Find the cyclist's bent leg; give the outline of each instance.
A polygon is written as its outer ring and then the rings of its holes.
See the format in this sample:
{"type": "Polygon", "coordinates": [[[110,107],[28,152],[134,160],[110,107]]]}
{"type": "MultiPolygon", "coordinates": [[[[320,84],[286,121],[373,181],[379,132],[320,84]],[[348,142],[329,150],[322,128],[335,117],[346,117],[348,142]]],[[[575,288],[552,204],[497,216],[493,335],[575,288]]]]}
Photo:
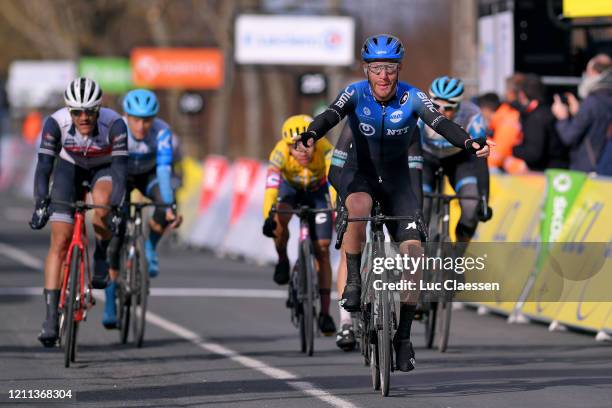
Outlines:
{"type": "MultiPolygon", "coordinates": [[[[335,333],[336,329],[335,323],[329,313],[331,286],[331,267],[329,251],[329,247],[332,235],[332,217],[330,213],[323,212],[309,216],[309,225],[317,264],[320,300],[321,304],[321,309],[318,321],[319,328],[322,333],[327,336],[331,336],[335,333]]],[[[329,198],[329,193],[326,185],[314,191],[305,193],[302,202],[315,209],[326,209],[330,207],[329,198]]]]}
{"type": "MultiPolygon", "coordinates": [[[[289,283],[289,274],[290,268],[289,259],[287,253],[287,245],[289,238],[289,232],[288,225],[291,218],[291,214],[280,214],[276,213],[274,217],[277,225],[275,232],[275,236],[274,240],[275,246],[278,256],[278,262],[275,268],[273,279],[276,284],[283,285],[289,283]]],[[[298,202],[298,191],[290,185],[282,178],[279,188],[277,209],[282,210],[292,209],[298,202]]]]}
{"type": "MultiPolygon", "coordinates": [[[[366,222],[353,222],[349,223],[343,240],[343,249],[346,253],[347,263],[347,282],[342,295],[341,305],[349,312],[358,311],[360,307],[361,291],[361,264],[362,246],[365,241],[366,227],[366,222]]],[[[356,192],[348,195],[345,204],[350,218],[359,217],[366,217],[370,215],[373,203],[371,195],[365,192],[356,192]]]]}
{"type": "MultiPolygon", "coordinates": [[[[355,348],[356,342],[352,321],[351,314],[338,304],[340,319],[340,329],[337,333],[336,338],[336,343],[339,348],[346,351],[350,351],[355,348]]],[[[346,284],[347,271],[345,251],[340,251],[341,255],[340,261],[337,270],[337,289],[338,301],[341,300],[344,288],[346,284]]]]}
{"type": "Polygon", "coordinates": [[[45,273],[44,294],[46,312],[45,319],[42,324],[42,328],[38,338],[44,346],[49,347],[54,346],[59,334],[58,320],[59,312],[58,308],[62,278],[62,268],[71,239],[73,229],[73,225],[69,223],[56,221],[51,221],[51,242],[45,264],[45,273]]]}
{"type": "Polygon", "coordinates": [[[68,206],[54,202],[58,200],[68,202],[74,202],[76,195],[76,187],[80,181],[75,166],[67,161],[59,159],[54,174],[54,180],[51,195],[50,216],[51,234],[50,245],[44,268],[44,294],[46,313],[38,339],[45,347],[51,347],[55,345],[59,334],[58,319],[59,312],[58,307],[64,262],[71,239],[73,228],[73,209],[68,206]]]}
{"type": "MultiPolygon", "coordinates": [[[[412,219],[386,223],[394,242],[400,242],[399,251],[403,254],[418,258],[424,254],[421,243],[425,238],[425,232],[421,223],[417,221],[417,213],[420,206],[411,185],[405,182],[408,169],[403,169],[398,165],[387,183],[382,186],[384,190],[383,210],[390,216],[412,216],[412,219]]],[[[418,291],[403,291],[400,295],[400,321],[393,342],[396,353],[396,365],[399,371],[409,371],[415,368],[414,351],[410,340],[411,328],[419,295],[418,291]]],[[[404,271],[403,279],[416,282],[420,279],[421,273],[417,271],[404,271]]]]}
{"type": "MultiPolygon", "coordinates": [[[[460,195],[467,195],[476,197],[479,195],[478,190],[479,176],[477,172],[478,159],[466,153],[462,152],[449,158],[448,174],[451,182],[456,193],[460,195]]],[[[478,223],[478,215],[477,213],[479,202],[475,200],[460,200],[461,216],[456,228],[456,237],[458,242],[469,242],[474,234],[478,223]]]]}

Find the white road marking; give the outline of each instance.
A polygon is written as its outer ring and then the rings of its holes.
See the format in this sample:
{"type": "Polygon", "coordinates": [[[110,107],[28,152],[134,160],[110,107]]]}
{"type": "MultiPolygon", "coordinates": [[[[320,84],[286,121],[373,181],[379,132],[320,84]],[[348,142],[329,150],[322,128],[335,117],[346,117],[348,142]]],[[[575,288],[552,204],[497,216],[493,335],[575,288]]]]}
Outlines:
{"type": "MultiPolygon", "coordinates": [[[[293,388],[330,405],[339,408],[356,408],[357,406],[346,400],[335,396],[317,387],[312,383],[304,381],[299,381],[300,377],[291,372],[271,366],[260,360],[245,356],[220,344],[206,341],[196,333],[188,329],[162,317],[148,310],[146,318],[148,322],[189,341],[198,347],[211,353],[221,355],[245,367],[259,372],[271,378],[285,382],[293,388]]],[[[40,260],[12,246],[0,243],[0,253],[20,262],[26,266],[39,270],[43,264],[40,260]]],[[[42,293],[42,288],[38,287],[0,288],[0,295],[9,295],[16,294],[21,295],[38,294],[42,293]]],[[[103,300],[101,293],[96,293],[96,299],[103,300]]],[[[284,297],[285,291],[275,291],[282,292],[284,297]]],[[[209,289],[218,291],[220,289],[209,289]]]]}
{"type": "Polygon", "coordinates": [[[38,270],[42,269],[44,265],[43,261],[16,247],[8,244],[0,243],[0,254],[1,254],[11,259],[21,263],[26,266],[30,268],[38,270]]]}
{"type": "MultiPolygon", "coordinates": [[[[151,288],[151,296],[160,297],[201,297],[224,298],[244,298],[267,299],[285,299],[287,296],[287,290],[245,289],[223,288],[151,288]]],[[[13,296],[36,295],[42,293],[43,287],[0,287],[0,295],[5,296],[13,296]]],[[[330,295],[334,298],[335,292],[330,295]]]]}

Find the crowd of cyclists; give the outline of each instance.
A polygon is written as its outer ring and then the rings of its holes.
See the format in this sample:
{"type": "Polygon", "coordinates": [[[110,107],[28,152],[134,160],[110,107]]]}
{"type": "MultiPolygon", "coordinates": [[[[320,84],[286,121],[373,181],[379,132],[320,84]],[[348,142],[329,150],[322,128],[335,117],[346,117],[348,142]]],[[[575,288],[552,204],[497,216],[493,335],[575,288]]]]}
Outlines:
{"type": "MultiPolygon", "coordinates": [[[[376,201],[388,216],[411,216],[410,220],[390,222],[386,225],[392,241],[398,242],[400,254],[421,255],[427,236],[427,204],[423,192],[432,191],[436,171],[442,167],[457,194],[488,197],[488,170],[486,160],[494,143],[486,138],[486,124],[478,106],[463,99],[464,87],[461,79],[444,76],[433,80],[427,93],[398,79],[405,51],[401,41],[392,35],[383,34],[368,37],[361,50],[365,79],[351,84],[341,91],[324,112],[313,118],[304,114],[290,116],[281,127],[281,139],[270,154],[263,208],[263,234],[273,239],[279,257],[272,278],[279,285],[288,284],[291,268],[287,252],[290,216],[270,210],[306,205],[316,209],[336,207],[352,218],[369,216],[376,201]],[[324,136],[346,117],[347,123],[335,147],[324,136]]],[[[68,85],[64,94],[65,106],[47,118],[43,126],[35,176],[35,209],[29,226],[40,230],[50,221],[51,239],[44,270],[44,291],[46,314],[38,339],[49,348],[58,341],[58,308],[62,267],[72,232],[73,209],[57,202],[73,202],[83,198],[83,181],[90,185],[92,203],[107,206],[111,209],[95,209],[93,219],[95,238],[93,287],[105,291],[106,300],[102,324],[109,329],[117,327],[116,292],[119,265],[117,255],[126,218],[125,202],[133,189],[155,202],[169,204],[167,208],[158,207],[150,219],[145,251],[150,277],[158,276],[159,266],[156,249],[165,229],[179,227],[181,218],[173,205],[175,199],[172,178],[176,139],[169,125],[157,117],[160,105],[154,93],[144,89],[133,90],[124,97],[123,115],[102,106],[102,90],[96,82],[87,78],[77,78],[68,85]]],[[[340,317],[339,330],[330,314],[332,274],[330,250],[334,217],[323,212],[312,217],[311,232],[317,264],[320,303],[319,330],[327,336],[337,332],[336,343],[344,350],[354,349],[355,341],[350,312],[359,310],[362,289],[361,278],[362,249],[366,239],[366,222],[348,223],[341,250],[342,259],[337,274],[340,317]]],[[[402,371],[414,370],[415,360],[410,334],[417,307],[418,293],[402,293],[398,326],[393,341],[397,368],[402,371]]],[[[461,219],[456,228],[457,240],[467,242],[473,236],[479,221],[485,221],[492,214],[486,203],[461,200],[461,219]]]]}

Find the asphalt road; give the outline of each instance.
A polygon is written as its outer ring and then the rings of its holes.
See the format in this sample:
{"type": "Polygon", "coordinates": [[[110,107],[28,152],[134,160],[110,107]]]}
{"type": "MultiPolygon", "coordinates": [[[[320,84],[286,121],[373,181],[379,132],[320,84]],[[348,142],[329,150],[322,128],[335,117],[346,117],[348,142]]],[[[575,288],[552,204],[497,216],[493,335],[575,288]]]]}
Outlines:
{"type": "Polygon", "coordinates": [[[69,369],[63,368],[63,355],[61,349],[43,349],[36,339],[44,313],[41,264],[48,245],[48,229],[32,233],[25,224],[31,210],[26,202],[5,196],[0,198],[0,329],[0,404],[8,406],[81,406],[104,407],[131,406],[168,407],[172,406],[257,407],[434,407],[438,408],[515,407],[612,407],[612,346],[594,342],[593,335],[574,333],[549,333],[543,325],[509,325],[499,316],[479,316],[472,310],[455,311],[449,351],[444,354],[424,348],[422,324],[415,323],[413,333],[417,356],[417,369],[410,373],[392,373],[390,397],[383,398],[371,389],[368,368],[364,367],[358,353],[344,353],[337,349],[332,336],[315,338],[315,355],[309,358],[299,352],[298,331],[290,324],[288,311],[284,306],[284,292],[272,283],[271,269],[213,257],[196,251],[163,247],[161,253],[161,275],[154,281],[145,344],[142,349],[118,344],[118,332],[105,330],[100,323],[103,305],[100,301],[80,329],[77,362],[69,369]],[[9,400],[9,390],[47,390],[71,390],[73,399],[61,401],[9,400]]]}

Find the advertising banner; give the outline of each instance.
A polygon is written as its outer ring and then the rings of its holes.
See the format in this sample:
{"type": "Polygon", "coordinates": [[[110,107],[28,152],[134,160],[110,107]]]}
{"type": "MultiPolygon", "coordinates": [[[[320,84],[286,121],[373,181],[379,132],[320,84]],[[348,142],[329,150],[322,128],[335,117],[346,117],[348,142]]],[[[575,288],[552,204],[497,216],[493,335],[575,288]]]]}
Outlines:
{"type": "Polygon", "coordinates": [[[133,87],[132,80],[132,72],[129,59],[120,57],[85,57],[80,59],[78,68],[80,76],[84,76],[97,81],[105,93],[114,94],[118,94],[126,92],[133,87]]]}
{"type": "Polygon", "coordinates": [[[206,158],[203,167],[204,176],[202,182],[202,188],[198,211],[200,213],[206,212],[213,201],[216,197],[219,190],[219,187],[222,181],[227,174],[229,167],[229,162],[224,156],[211,155],[206,158]]]}
{"type": "Polygon", "coordinates": [[[479,71],[478,75],[479,83],[479,93],[494,92],[503,95],[505,91],[505,79],[514,72],[514,13],[509,11],[499,13],[481,17],[478,22],[478,30],[479,46],[478,50],[479,62],[479,71]]]}
{"type": "Polygon", "coordinates": [[[260,168],[260,163],[256,160],[248,158],[239,158],[234,165],[235,172],[234,175],[234,192],[231,209],[230,224],[235,224],[242,215],[246,207],[250,194],[253,189],[259,168],[260,168]]]}
{"type": "Polygon", "coordinates": [[[131,63],[133,71],[133,81],[136,86],[150,87],[161,89],[217,89],[223,85],[223,55],[219,49],[213,48],[134,48],[131,54],[131,63]]]}
{"type": "Polygon", "coordinates": [[[235,61],[240,64],[290,65],[326,65],[347,66],[353,64],[355,51],[355,22],[352,17],[344,16],[309,16],[287,15],[262,15],[244,14],[237,17],[235,28],[235,61]]]}
{"type": "Polygon", "coordinates": [[[608,0],[590,0],[586,1],[582,0],[563,0],[563,17],[570,18],[597,17],[608,16],[612,16],[612,3],[608,0]]]}
{"type": "Polygon", "coordinates": [[[546,263],[549,259],[551,244],[559,241],[566,218],[571,208],[579,194],[586,178],[586,173],[564,170],[546,170],[546,177],[547,183],[543,217],[540,226],[541,243],[536,264],[532,271],[526,284],[521,299],[517,304],[517,309],[520,308],[522,313],[532,318],[548,321],[553,320],[560,306],[558,302],[561,298],[564,280],[549,267],[545,268],[546,263]],[[527,296],[539,301],[523,303],[527,296]]]}
{"type": "Polygon", "coordinates": [[[6,85],[6,89],[9,102],[11,106],[16,108],[27,107],[47,107],[52,108],[63,106],[63,93],[68,85],[76,76],[76,66],[74,62],[69,60],[45,61],[25,60],[13,61],[9,68],[8,80],[6,85]]]}

